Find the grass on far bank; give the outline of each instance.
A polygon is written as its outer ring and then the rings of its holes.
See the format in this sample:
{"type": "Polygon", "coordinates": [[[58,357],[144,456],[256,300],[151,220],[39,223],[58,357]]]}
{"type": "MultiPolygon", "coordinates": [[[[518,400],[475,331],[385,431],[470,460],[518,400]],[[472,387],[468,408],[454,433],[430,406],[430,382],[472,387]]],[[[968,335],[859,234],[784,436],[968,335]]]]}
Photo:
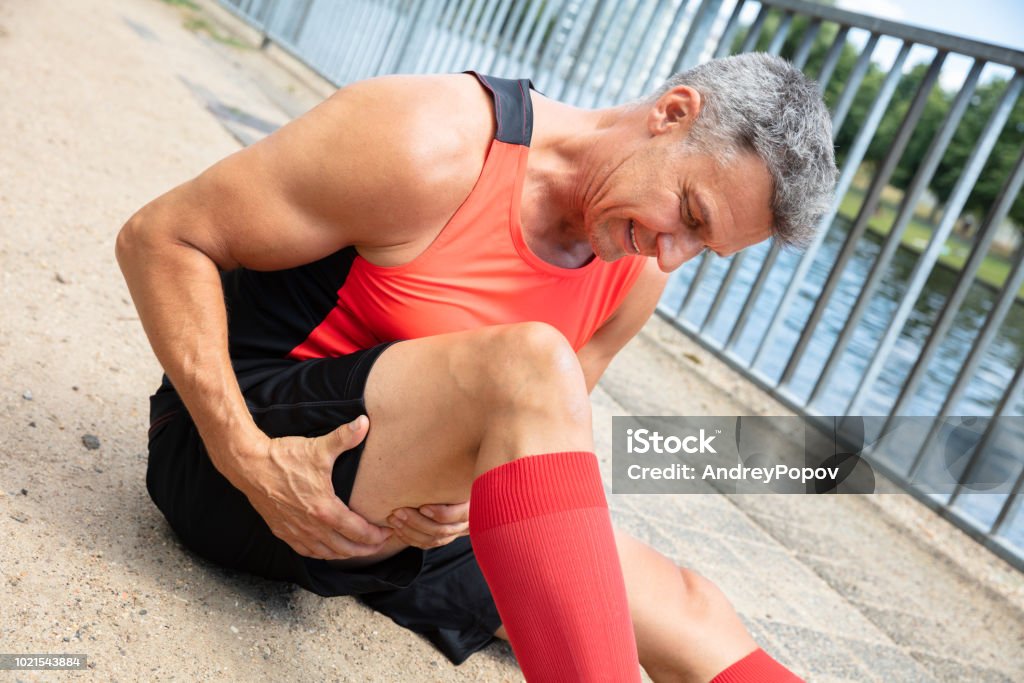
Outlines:
{"type": "MultiPolygon", "coordinates": [[[[902,193],[897,188],[887,187],[877,209],[868,222],[868,230],[883,237],[889,234],[894,223],[902,193]]],[[[916,210],[911,217],[901,239],[901,245],[917,253],[924,251],[936,227],[923,215],[916,210]]],[[[997,289],[1002,289],[1013,265],[1007,260],[991,253],[984,258],[975,276],[979,280],[997,289]]],[[[957,272],[962,270],[970,254],[971,244],[952,233],[940,251],[939,262],[957,272]]],[[[855,220],[865,197],[867,183],[862,173],[858,175],[840,204],[839,213],[851,222],[855,220]]],[[[1024,300],[1024,284],[1016,296],[1024,300]]]]}

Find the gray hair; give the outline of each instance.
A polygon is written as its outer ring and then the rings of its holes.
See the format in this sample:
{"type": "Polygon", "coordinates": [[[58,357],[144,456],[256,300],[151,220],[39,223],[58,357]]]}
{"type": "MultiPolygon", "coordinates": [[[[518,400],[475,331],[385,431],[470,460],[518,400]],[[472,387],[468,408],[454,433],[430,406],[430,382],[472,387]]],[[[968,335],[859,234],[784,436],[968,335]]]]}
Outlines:
{"type": "Polygon", "coordinates": [[[652,100],[679,85],[690,86],[701,95],[702,105],[687,139],[694,148],[713,155],[721,163],[727,163],[739,151],[752,151],[762,159],[773,181],[771,208],[774,218],[772,230],[774,239],[786,246],[804,247],[813,239],[818,223],[831,207],[837,174],[830,117],[814,82],[782,58],[762,53],[749,53],[714,60],[674,75],[661,87],[652,100]]]}

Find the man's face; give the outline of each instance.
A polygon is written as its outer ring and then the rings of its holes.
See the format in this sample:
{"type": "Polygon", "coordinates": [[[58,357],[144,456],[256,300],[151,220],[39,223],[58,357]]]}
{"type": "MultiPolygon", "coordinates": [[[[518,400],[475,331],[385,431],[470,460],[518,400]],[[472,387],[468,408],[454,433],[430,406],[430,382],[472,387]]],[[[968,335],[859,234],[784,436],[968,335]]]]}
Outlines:
{"type": "Polygon", "coordinates": [[[705,249],[727,256],[770,237],[773,218],[770,209],[772,182],[764,163],[753,153],[743,152],[723,166],[702,152],[670,147],[667,137],[653,141],[620,164],[608,177],[604,186],[586,212],[585,226],[594,252],[602,260],[613,261],[623,256],[638,254],[657,258],[661,271],[670,272],[705,249]]]}

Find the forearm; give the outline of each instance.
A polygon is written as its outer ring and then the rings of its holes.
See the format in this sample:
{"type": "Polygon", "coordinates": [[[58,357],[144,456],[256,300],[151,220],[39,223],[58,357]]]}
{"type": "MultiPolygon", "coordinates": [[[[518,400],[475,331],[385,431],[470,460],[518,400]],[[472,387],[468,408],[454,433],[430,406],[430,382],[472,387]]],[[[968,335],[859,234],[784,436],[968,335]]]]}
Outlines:
{"type": "Polygon", "coordinates": [[[243,488],[239,480],[240,460],[266,438],[254,423],[246,407],[231,366],[228,350],[226,313],[217,265],[210,257],[194,247],[172,238],[169,231],[159,224],[160,219],[142,211],[123,228],[117,239],[117,257],[147,335],[157,357],[195,422],[215,466],[236,486],[243,488]]]}

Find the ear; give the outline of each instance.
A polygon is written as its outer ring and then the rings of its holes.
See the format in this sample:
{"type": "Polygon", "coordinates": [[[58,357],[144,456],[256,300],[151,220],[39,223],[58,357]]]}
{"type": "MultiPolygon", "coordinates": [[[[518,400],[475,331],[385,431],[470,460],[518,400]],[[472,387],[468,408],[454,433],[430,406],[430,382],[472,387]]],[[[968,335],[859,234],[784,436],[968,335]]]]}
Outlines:
{"type": "Polygon", "coordinates": [[[699,92],[688,86],[680,85],[674,87],[663,94],[656,100],[647,117],[648,130],[653,135],[659,135],[669,132],[680,130],[685,134],[690,128],[702,106],[702,100],[699,92]]]}

